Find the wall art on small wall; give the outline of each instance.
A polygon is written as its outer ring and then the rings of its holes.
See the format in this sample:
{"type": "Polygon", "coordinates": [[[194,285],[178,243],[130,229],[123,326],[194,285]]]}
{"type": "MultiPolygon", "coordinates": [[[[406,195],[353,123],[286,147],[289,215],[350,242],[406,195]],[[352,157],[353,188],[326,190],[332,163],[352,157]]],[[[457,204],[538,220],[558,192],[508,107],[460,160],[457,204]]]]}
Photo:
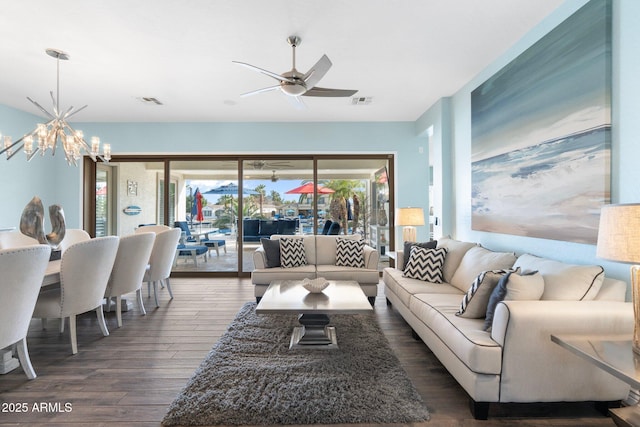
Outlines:
{"type": "Polygon", "coordinates": [[[592,244],[596,243],[600,207],[610,201],[611,113],[611,0],[592,0],[473,91],[471,95],[472,123],[472,229],[476,230],[592,244]]]}
{"type": "Polygon", "coordinates": [[[127,181],[127,194],[130,196],[137,196],[138,188],[138,184],[136,181],[128,180],[127,181]]]}

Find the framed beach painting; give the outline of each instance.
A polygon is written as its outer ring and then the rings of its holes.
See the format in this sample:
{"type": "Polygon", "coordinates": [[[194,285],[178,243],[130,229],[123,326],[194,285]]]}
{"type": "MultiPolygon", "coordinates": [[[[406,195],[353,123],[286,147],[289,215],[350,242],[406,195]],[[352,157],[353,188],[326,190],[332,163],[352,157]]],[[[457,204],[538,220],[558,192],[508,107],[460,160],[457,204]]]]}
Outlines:
{"type": "Polygon", "coordinates": [[[473,91],[471,95],[472,125],[472,229],[476,230],[592,244],[596,244],[600,207],[610,201],[611,116],[611,0],[592,0],[473,91]]]}

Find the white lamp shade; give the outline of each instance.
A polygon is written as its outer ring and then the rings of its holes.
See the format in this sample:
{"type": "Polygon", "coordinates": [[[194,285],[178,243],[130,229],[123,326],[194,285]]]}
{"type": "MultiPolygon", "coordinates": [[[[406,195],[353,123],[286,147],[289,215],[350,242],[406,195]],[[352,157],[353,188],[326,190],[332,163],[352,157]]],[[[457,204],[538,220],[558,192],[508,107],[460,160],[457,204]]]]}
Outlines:
{"type": "Polygon", "coordinates": [[[397,211],[396,220],[396,225],[401,226],[421,226],[425,225],[424,212],[423,208],[408,207],[403,208],[399,208],[397,211]]]}
{"type": "Polygon", "coordinates": [[[597,244],[597,256],[612,261],[637,264],[640,263],[640,204],[618,204],[616,205],[605,205],[601,210],[597,244]]]}

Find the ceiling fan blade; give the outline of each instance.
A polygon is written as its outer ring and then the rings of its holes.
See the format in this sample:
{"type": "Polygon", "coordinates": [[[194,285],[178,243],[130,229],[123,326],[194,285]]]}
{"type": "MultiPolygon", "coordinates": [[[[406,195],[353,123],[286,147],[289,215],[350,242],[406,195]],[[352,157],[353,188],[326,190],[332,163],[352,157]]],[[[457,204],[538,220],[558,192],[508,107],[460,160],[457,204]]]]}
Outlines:
{"type": "Polygon", "coordinates": [[[300,97],[301,96],[286,96],[284,97],[288,99],[287,100],[295,109],[300,110],[306,110],[307,108],[306,104],[304,102],[300,97]]]}
{"type": "Polygon", "coordinates": [[[280,85],[276,85],[274,86],[268,87],[256,90],[250,92],[244,93],[239,96],[243,97],[246,97],[265,92],[267,92],[280,89],[280,85]]]}
{"type": "Polygon", "coordinates": [[[286,77],[276,73],[271,72],[267,70],[245,63],[237,61],[232,61],[232,62],[245,67],[253,71],[256,71],[266,75],[275,79],[279,81],[286,81],[292,83],[296,83],[293,79],[286,77]]]}
{"type": "Polygon", "coordinates": [[[357,90],[331,89],[329,88],[314,87],[304,92],[303,96],[329,97],[348,97],[353,95],[359,91],[357,90]]]}
{"type": "Polygon", "coordinates": [[[310,89],[314,87],[318,83],[331,67],[332,63],[326,55],[323,55],[320,59],[303,77],[307,88],[310,89]]]}

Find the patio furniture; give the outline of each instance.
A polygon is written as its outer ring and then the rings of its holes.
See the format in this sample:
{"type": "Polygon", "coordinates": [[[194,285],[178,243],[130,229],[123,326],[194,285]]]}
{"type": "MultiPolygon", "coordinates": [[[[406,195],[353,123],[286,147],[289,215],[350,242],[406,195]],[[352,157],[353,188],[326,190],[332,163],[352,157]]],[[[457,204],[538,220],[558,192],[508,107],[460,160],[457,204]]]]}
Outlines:
{"type": "MultiPolygon", "coordinates": [[[[187,221],[175,221],[174,226],[181,229],[184,234],[185,238],[183,241],[181,238],[181,243],[185,244],[190,243],[197,243],[198,245],[194,246],[186,245],[188,246],[178,249],[188,249],[192,251],[191,255],[194,259],[194,262],[197,266],[196,256],[204,254],[200,249],[195,249],[203,245],[207,247],[207,252],[214,248],[218,257],[220,255],[219,250],[222,246],[226,252],[225,240],[221,239],[213,239],[209,237],[210,234],[218,232],[218,229],[206,231],[207,232],[199,232],[194,235],[188,225],[187,221]]],[[[180,251],[178,256],[189,256],[190,254],[180,251]]],[[[206,252],[205,255],[205,262],[206,260],[206,252]]]]}
{"type": "Polygon", "coordinates": [[[197,267],[197,256],[204,256],[204,261],[207,262],[207,256],[209,249],[207,246],[201,245],[192,245],[178,244],[177,249],[176,263],[179,258],[192,258],[196,267],[197,267]]]}
{"type": "Polygon", "coordinates": [[[107,285],[117,253],[119,238],[115,236],[108,236],[77,243],[67,248],[62,257],[60,277],[60,287],[40,292],[33,313],[32,317],[41,319],[54,318],[61,319],[61,331],[66,318],[69,317],[69,326],[72,354],[77,354],[76,316],[92,310],[96,311],[98,322],[104,336],[109,334],[104,318],[102,303],[107,285]]]}
{"type": "MultiPolygon", "coordinates": [[[[36,379],[36,374],[31,364],[28,352],[26,339],[32,315],[45,273],[49,259],[51,248],[47,245],[32,245],[32,246],[0,251],[0,271],[2,271],[2,281],[0,285],[0,292],[2,296],[0,300],[0,349],[16,344],[19,361],[28,379],[36,379]]],[[[4,360],[6,367],[10,370],[13,366],[7,366],[4,360]]]]}
{"type": "Polygon", "coordinates": [[[107,311],[109,312],[112,298],[116,297],[116,315],[118,328],[122,326],[122,320],[121,307],[122,295],[135,291],[139,308],[143,316],[146,313],[142,299],[142,280],[146,271],[155,239],[155,233],[140,233],[122,237],[120,240],[114,265],[107,286],[105,293],[107,311]]]}

